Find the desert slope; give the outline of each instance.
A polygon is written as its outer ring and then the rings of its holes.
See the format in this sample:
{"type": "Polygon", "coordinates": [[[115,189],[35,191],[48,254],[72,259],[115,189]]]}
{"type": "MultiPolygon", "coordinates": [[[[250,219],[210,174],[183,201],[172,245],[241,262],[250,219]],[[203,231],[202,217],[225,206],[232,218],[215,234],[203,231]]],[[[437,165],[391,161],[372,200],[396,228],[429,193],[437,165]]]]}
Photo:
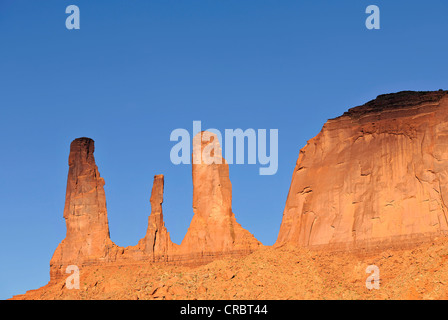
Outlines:
{"type": "Polygon", "coordinates": [[[124,264],[115,264],[83,267],[80,271],[80,289],[66,289],[64,278],[36,290],[14,297],[16,299],[131,299],[135,300],[170,299],[324,299],[448,299],[448,240],[442,238],[431,242],[418,245],[411,249],[388,250],[365,256],[349,252],[334,253],[303,248],[276,248],[268,247],[262,248],[243,258],[223,258],[202,266],[194,267],[156,263],[124,264]],[[370,265],[377,265],[380,271],[380,289],[367,290],[365,284],[368,275],[365,268],[370,265]]]}

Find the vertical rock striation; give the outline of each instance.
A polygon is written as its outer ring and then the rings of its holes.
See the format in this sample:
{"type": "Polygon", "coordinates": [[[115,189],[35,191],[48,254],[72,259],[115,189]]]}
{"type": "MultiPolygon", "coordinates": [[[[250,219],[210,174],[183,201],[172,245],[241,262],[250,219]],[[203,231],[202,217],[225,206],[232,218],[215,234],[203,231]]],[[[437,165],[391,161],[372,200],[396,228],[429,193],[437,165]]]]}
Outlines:
{"type": "Polygon", "coordinates": [[[353,108],[339,117],[328,121],[316,137],[308,141],[307,145],[301,150],[293,175],[276,246],[288,243],[303,247],[319,247],[337,249],[357,248],[370,249],[386,246],[403,246],[448,232],[447,214],[448,194],[448,95],[446,91],[432,92],[402,92],[394,94],[382,95],[360,107],[353,108]]]}

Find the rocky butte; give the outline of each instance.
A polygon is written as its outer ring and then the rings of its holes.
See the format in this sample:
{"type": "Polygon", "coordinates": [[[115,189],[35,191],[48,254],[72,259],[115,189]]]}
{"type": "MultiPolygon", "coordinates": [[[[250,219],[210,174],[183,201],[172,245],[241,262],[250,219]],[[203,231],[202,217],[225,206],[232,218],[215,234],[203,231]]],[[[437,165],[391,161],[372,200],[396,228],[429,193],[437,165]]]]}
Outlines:
{"type": "Polygon", "coordinates": [[[448,231],[447,208],[448,198],[448,92],[440,90],[435,92],[404,92],[382,95],[362,106],[353,108],[339,117],[327,121],[318,135],[312,139],[302,148],[294,170],[276,246],[290,244],[301,247],[320,248],[335,250],[358,249],[374,249],[388,247],[399,247],[430,239],[448,231]]]}
{"type": "Polygon", "coordinates": [[[350,109],[341,116],[327,121],[320,132],[301,149],[292,177],[278,238],[273,248],[265,247],[237,222],[232,209],[232,188],[229,178],[229,168],[222,154],[216,135],[204,131],[193,138],[193,217],[188,231],[180,246],[172,242],[163,220],[164,175],[155,175],[150,201],[151,207],[146,236],[134,246],[122,248],[112,242],[109,233],[104,186],[94,159],[94,141],[88,138],[80,138],[73,141],[70,148],[66,201],[64,215],[67,227],[66,237],[57,248],[50,262],[51,281],[47,286],[16,298],[20,299],[85,298],[130,298],[133,294],[137,299],[206,298],[265,299],[318,298],[378,298],[382,299],[415,297],[447,299],[447,238],[438,237],[448,232],[448,91],[439,90],[432,92],[404,92],[382,95],[363,105],[350,109]],[[365,266],[373,263],[382,267],[382,290],[365,291],[365,266]],[[78,265],[86,281],[82,290],[64,290],[67,265],[78,265]],[[189,275],[181,278],[183,272],[194,274],[196,281],[189,275]],[[359,256],[358,251],[372,255],[367,257],[359,256]],[[216,161],[202,158],[203,153],[216,161]],[[415,282],[417,276],[427,280],[415,282]],[[220,258],[207,266],[199,266],[220,258]],[[155,262],[166,264],[162,269],[155,262]],[[192,269],[183,265],[199,267],[192,269]]]}
{"type": "Polygon", "coordinates": [[[135,246],[123,248],[116,245],[110,239],[103,179],[100,175],[94,159],[94,140],[87,138],[80,138],[73,141],[70,146],[69,167],[64,215],[67,228],[66,237],[58,246],[50,262],[50,279],[55,280],[66,276],[65,271],[68,265],[86,266],[112,263],[147,262],[166,262],[196,265],[206,263],[223,256],[239,256],[251,253],[262,244],[237,222],[231,208],[232,194],[228,165],[221,155],[221,149],[216,135],[206,132],[201,132],[194,138],[193,145],[197,146],[196,154],[206,154],[208,149],[211,157],[221,159],[215,163],[206,163],[202,159],[193,166],[193,207],[194,215],[186,236],[180,245],[173,243],[164,224],[162,211],[164,180],[163,175],[155,175],[150,201],[151,209],[146,236],[135,246]]]}

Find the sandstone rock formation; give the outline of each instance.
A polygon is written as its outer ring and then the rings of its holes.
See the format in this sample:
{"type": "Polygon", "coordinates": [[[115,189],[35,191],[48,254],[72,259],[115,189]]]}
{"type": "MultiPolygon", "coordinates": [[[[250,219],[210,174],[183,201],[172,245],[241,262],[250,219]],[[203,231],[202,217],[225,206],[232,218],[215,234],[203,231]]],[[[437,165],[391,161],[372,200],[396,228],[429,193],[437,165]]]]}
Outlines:
{"type": "Polygon", "coordinates": [[[148,228],[145,237],[138,243],[138,248],[141,249],[145,256],[149,256],[150,261],[169,261],[169,255],[173,254],[176,246],[175,244],[171,242],[170,236],[165,226],[163,219],[162,205],[163,201],[164,181],[164,175],[156,175],[154,179],[150,201],[151,205],[151,214],[148,220],[148,228]]]}
{"type": "Polygon", "coordinates": [[[67,228],[66,238],[59,244],[50,262],[50,274],[52,281],[66,276],[65,271],[68,265],[82,266],[108,263],[163,262],[193,264],[202,264],[224,255],[240,255],[249,253],[262,244],[237,223],[231,208],[231,184],[229,178],[228,166],[222,157],[218,140],[209,141],[201,142],[202,135],[207,133],[201,133],[193,140],[199,143],[199,153],[210,147],[212,156],[220,160],[215,163],[205,163],[199,158],[198,164],[193,164],[193,181],[194,191],[193,200],[194,216],[188,232],[180,246],[172,242],[164,224],[162,211],[164,180],[163,175],[155,175],[150,201],[151,209],[146,236],[136,245],[124,248],[118,246],[110,240],[104,187],[105,181],[100,175],[94,159],[94,140],[87,138],[80,138],[73,141],[70,148],[69,168],[64,216],[67,228]],[[214,154],[214,149],[219,151],[214,154]]]}
{"type": "Polygon", "coordinates": [[[100,262],[109,260],[109,251],[114,246],[110,239],[104,188],[104,179],[100,175],[94,159],[94,140],[87,138],[80,138],[73,141],[70,146],[69,165],[64,213],[67,230],[66,237],[58,246],[50,262],[51,278],[60,276],[65,273],[65,267],[72,264],[80,265],[100,262]]]}
{"type": "Polygon", "coordinates": [[[410,244],[448,231],[447,215],[448,187],[448,93],[444,91],[431,92],[402,92],[394,94],[382,95],[360,107],[353,108],[339,117],[328,121],[316,137],[308,141],[307,145],[301,150],[293,175],[276,247],[289,243],[298,246],[340,249],[353,248],[371,248],[410,244]]]}
{"type": "Polygon", "coordinates": [[[192,166],[193,186],[193,207],[194,215],[187,233],[180,246],[181,255],[189,259],[206,260],[217,256],[231,254],[247,254],[254,250],[262,244],[237,222],[232,211],[232,188],[229,176],[229,167],[222,155],[221,148],[216,134],[204,131],[196,135],[193,139],[193,162],[192,166]]]}

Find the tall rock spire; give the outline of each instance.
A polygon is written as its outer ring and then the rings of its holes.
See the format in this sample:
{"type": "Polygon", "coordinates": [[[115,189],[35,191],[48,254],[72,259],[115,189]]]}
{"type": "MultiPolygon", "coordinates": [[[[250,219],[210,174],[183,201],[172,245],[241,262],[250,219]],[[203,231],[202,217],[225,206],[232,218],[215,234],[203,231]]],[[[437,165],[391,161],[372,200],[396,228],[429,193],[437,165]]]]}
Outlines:
{"type": "Polygon", "coordinates": [[[63,215],[66,222],[67,231],[65,239],[60,243],[55,252],[50,263],[52,276],[60,276],[59,272],[65,273],[65,267],[72,264],[76,265],[107,260],[109,251],[113,244],[110,239],[104,188],[104,179],[100,175],[94,159],[94,140],[87,138],[78,138],[71,143],[70,150],[65,206],[63,215]]]}
{"type": "Polygon", "coordinates": [[[150,260],[157,262],[158,261],[168,261],[170,254],[175,246],[176,245],[171,242],[169,233],[164,225],[162,208],[164,185],[164,175],[155,175],[150,199],[151,207],[151,213],[148,219],[148,226],[146,234],[144,238],[140,240],[138,247],[142,250],[145,255],[149,255],[150,260]]]}
{"type": "Polygon", "coordinates": [[[220,256],[220,255],[251,252],[261,245],[250,232],[244,229],[236,220],[232,210],[232,187],[229,177],[229,170],[228,165],[222,155],[221,149],[217,135],[209,132],[204,131],[196,135],[193,139],[193,162],[192,166],[193,186],[193,207],[194,215],[187,233],[181,244],[181,252],[185,255],[189,255],[198,259],[206,259],[210,256],[220,256]]]}

